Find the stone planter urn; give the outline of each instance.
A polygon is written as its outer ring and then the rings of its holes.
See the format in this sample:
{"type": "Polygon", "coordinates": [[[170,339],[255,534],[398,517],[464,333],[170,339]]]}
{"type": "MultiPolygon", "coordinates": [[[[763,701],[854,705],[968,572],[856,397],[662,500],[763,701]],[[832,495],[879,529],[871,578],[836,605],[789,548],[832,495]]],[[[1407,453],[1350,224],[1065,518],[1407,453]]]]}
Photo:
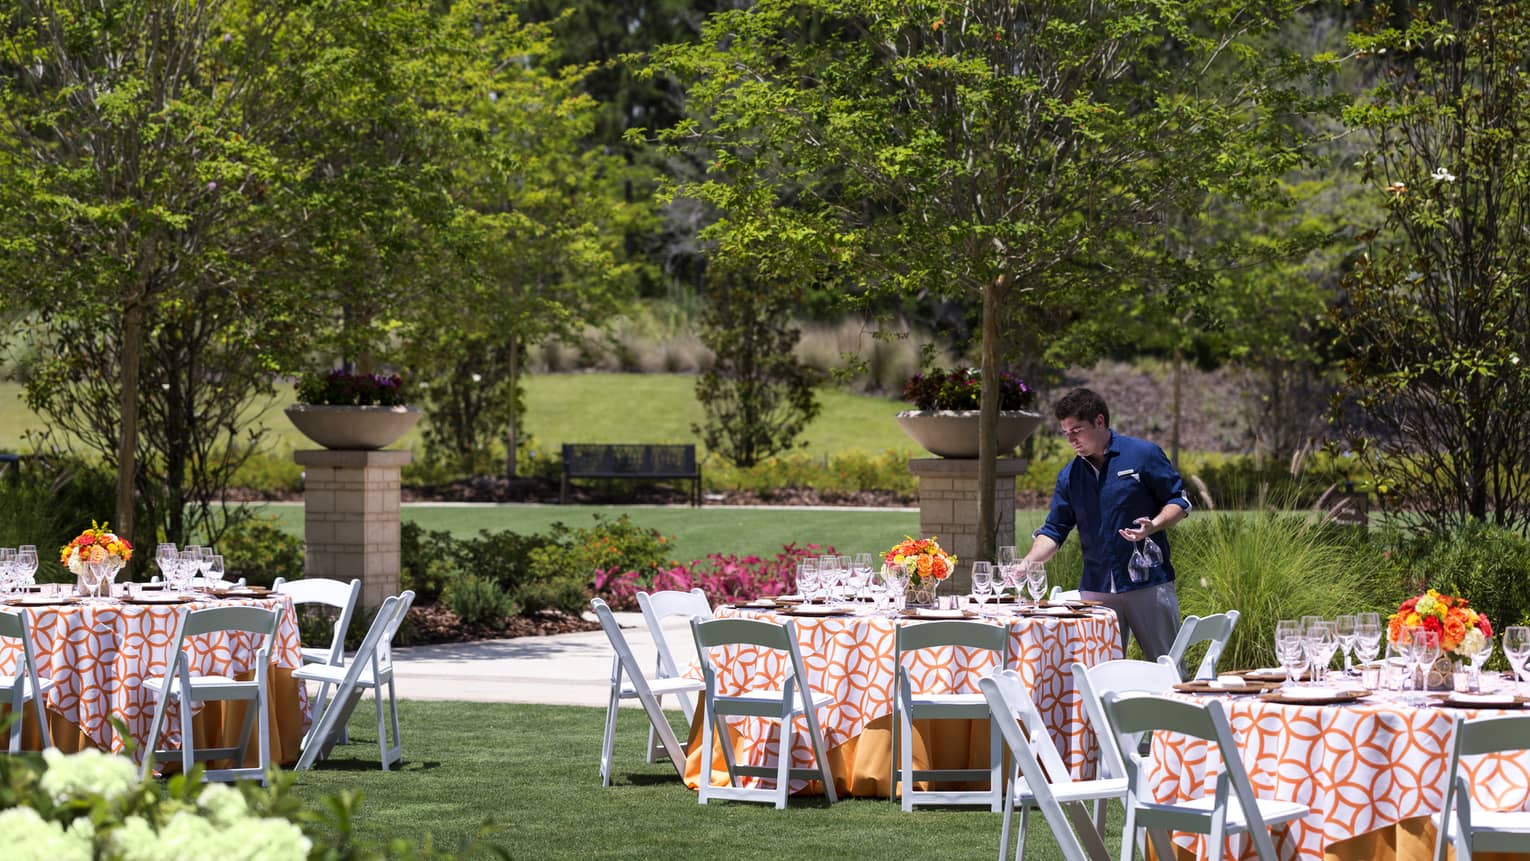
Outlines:
{"type": "MultiPolygon", "coordinates": [[[[931,453],[944,458],[978,458],[978,444],[979,410],[900,411],[896,416],[900,428],[914,441],[931,453]]],[[[998,452],[1001,457],[1016,448],[1040,426],[1043,417],[1037,413],[1017,410],[1000,412],[997,424],[998,452]]]]}
{"type": "Polygon", "coordinates": [[[383,448],[399,439],[417,423],[422,413],[418,407],[407,406],[294,404],[285,409],[285,413],[300,432],[313,442],[327,449],[344,450],[374,450],[383,448]]]}

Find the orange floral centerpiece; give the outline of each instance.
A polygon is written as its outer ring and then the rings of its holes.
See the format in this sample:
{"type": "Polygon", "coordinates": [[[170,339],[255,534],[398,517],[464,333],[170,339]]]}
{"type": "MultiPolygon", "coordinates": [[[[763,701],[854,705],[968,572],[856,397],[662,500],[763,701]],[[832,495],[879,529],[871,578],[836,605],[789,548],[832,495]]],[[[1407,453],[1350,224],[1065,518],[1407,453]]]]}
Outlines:
{"type": "Polygon", "coordinates": [[[1488,618],[1470,607],[1467,600],[1458,596],[1443,595],[1430,588],[1424,594],[1407,599],[1389,619],[1388,640],[1395,645],[1400,644],[1403,630],[1411,626],[1419,626],[1439,634],[1441,654],[1449,653],[1468,659],[1482,650],[1493,635],[1493,629],[1488,618]]]}
{"type": "Polygon", "coordinates": [[[125,564],[131,559],[133,547],[129,541],[109,531],[109,523],[98,524],[93,521],[92,526],[61,548],[60,562],[77,576],[85,573],[85,564],[89,562],[99,562],[114,561],[120,566],[125,564]]]}
{"type": "Polygon", "coordinates": [[[913,594],[910,599],[911,603],[933,603],[935,588],[952,574],[958,558],[942,549],[935,538],[914,539],[906,535],[904,540],[884,553],[884,567],[900,567],[908,576],[909,591],[913,594]]]}

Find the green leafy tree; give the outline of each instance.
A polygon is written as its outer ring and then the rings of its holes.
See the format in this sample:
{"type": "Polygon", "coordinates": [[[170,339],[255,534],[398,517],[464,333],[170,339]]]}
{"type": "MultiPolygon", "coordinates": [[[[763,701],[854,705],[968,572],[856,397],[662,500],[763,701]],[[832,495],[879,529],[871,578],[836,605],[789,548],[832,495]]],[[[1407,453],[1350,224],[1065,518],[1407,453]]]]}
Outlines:
{"type": "MultiPolygon", "coordinates": [[[[996,379],[1006,344],[1033,345],[1068,307],[1109,308],[1126,288],[1165,212],[1214,190],[1252,200],[1274,194],[1273,181],[1299,160],[1301,136],[1280,120],[1301,106],[1300,94],[1279,85],[1307,67],[1262,39],[1296,4],[1250,6],[1210,0],[1180,4],[1041,2],[909,2],[905,0],[766,0],[709,18],[700,43],[658,51],[654,70],[687,82],[693,117],[658,134],[676,149],[710,151],[708,175],[672,190],[715,206],[723,215],[709,233],[720,254],[770,269],[778,260],[817,270],[817,279],[875,293],[947,295],[981,304],[981,363],[985,379],[996,379]]],[[[984,389],[980,438],[980,554],[991,557],[993,545],[997,391],[984,389]]]]}
{"type": "Polygon", "coordinates": [[[447,89],[431,77],[452,37],[424,3],[330,2],[252,6],[233,2],[183,4],[137,0],[106,5],[80,2],[9,4],[0,31],[0,290],[38,347],[27,384],[31,402],[62,427],[76,430],[117,469],[116,527],[141,542],[165,520],[176,529],[184,502],[206,503],[254,441],[239,435],[249,398],[269,391],[271,375],[291,370],[304,350],[332,333],[321,321],[339,319],[333,350],[352,350],[396,327],[400,304],[423,279],[418,265],[453,211],[440,182],[456,148],[453,117],[419,96],[447,89]],[[135,491],[157,520],[135,531],[135,491]]]}
{"type": "Polygon", "coordinates": [[[1530,253],[1523,237],[1530,211],[1530,158],[1524,146],[1530,126],[1530,91],[1524,87],[1524,59],[1530,51],[1530,21],[1522,4],[1511,2],[1467,3],[1439,2],[1399,8],[1379,4],[1374,19],[1351,37],[1356,52],[1376,68],[1378,82],[1347,114],[1348,123],[1369,133],[1373,145],[1363,164],[1369,193],[1385,201],[1385,222],[1363,236],[1363,251],[1345,280],[1346,295],[1333,316],[1345,351],[1345,389],[1368,423],[1359,429],[1361,447],[1378,479],[1392,490],[1382,501],[1423,515],[1420,525],[1436,529],[1485,520],[1523,532],[1530,524],[1530,424],[1522,419],[1530,405],[1530,253]]]}
{"type": "Polygon", "coordinates": [[[706,414],[706,421],[692,430],[701,435],[708,449],[745,468],[795,446],[798,435],[820,410],[814,392],[815,374],[796,359],[793,351],[801,333],[790,324],[799,299],[794,292],[739,272],[713,272],[711,296],[703,316],[702,340],[714,353],[714,362],[698,379],[695,393],[706,414]]]}

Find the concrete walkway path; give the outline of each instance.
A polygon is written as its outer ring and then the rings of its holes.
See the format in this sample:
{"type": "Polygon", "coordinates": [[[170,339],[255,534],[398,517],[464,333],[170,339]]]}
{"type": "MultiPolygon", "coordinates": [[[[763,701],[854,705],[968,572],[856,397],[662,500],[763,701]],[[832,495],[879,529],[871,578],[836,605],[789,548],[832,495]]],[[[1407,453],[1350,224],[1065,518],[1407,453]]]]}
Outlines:
{"type": "MultiPolygon", "coordinates": [[[[393,651],[398,697],[405,699],[576,705],[604,707],[609,697],[612,650],[602,630],[572,634],[398,648],[393,651]]],[[[652,667],[656,648],[639,612],[615,614],[635,655],[644,667],[652,667]]],[[[666,623],[666,631],[678,662],[694,661],[694,648],[686,621],[676,618],[666,623]]]]}

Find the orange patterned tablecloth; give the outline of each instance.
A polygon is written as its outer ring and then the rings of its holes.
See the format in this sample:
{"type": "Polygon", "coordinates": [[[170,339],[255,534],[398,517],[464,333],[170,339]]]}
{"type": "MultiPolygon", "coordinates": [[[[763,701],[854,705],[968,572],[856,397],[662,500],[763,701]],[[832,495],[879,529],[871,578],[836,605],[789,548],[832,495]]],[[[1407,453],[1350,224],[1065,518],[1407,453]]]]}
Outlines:
{"type": "MultiPolygon", "coordinates": [[[[819,618],[779,616],[771,612],[723,607],[716,616],[757,618],[777,622],[792,619],[812,688],[831,695],[835,702],[819,712],[838,792],[845,795],[886,796],[890,771],[890,719],[894,681],[894,629],[912,621],[869,615],[819,618]]],[[[1099,608],[1084,618],[1003,615],[984,620],[1010,629],[1010,666],[1021,674],[1072,773],[1080,778],[1094,775],[1099,753],[1069,668],[1075,661],[1090,665],[1122,657],[1116,614],[1099,608]]],[[[917,693],[976,692],[978,678],[994,669],[990,652],[951,648],[920,651],[906,659],[917,693]]],[[[942,768],[987,763],[987,729],[953,730],[948,721],[916,723],[916,759],[934,758],[942,768]]],[[[724,693],[783,684],[785,664],[776,652],[751,647],[713,651],[724,693]]],[[[741,764],[771,765],[767,743],[775,722],[751,718],[731,722],[736,756],[741,764]]],[[[691,788],[698,787],[702,768],[699,745],[692,745],[686,777],[691,788]]],[[[795,765],[811,765],[811,747],[801,732],[792,753],[795,765]]],[[[715,757],[717,782],[725,781],[721,757],[715,757]]],[[[794,781],[793,792],[809,789],[807,782],[794,781]]],[[[699,721],[693,728],[692,739],[699,739],[699,721]]]]}
{"type": "MultiPolygon", "coordinates": [[[[1281,705],[1241,696],[1223,702],[1245,766],[1257,795],[1306,804],[1313,812],[1284,831],[1276,830],[1277,849],[1283,858],[1315,859],[1372,856],[1381,851],[1373,846],[1357,856],[1345,847],[1367,845],[1356,837],[1419,828],[1415,820],[1440,810],[1455,719],[1495,712],[1408,705],[1399,694],[1377,693],[1361,703],[1344,706],[1281,705]]],[[[1221,767],[1220,754],[1209,744],[1172,733],[1156,734],[1150,762],[1150,791],[1156,800],[1170,802],[1208,794],[1221,767]]],[[[1523,809],[1530,800],[1530,754],[1472,757],[1463,760],[1476,802],[1499,809],[1523,809]]],[[[1197,857],[1205,857],[1201,837],[1176,833],[1176,843],[1197,857]]],[[[1388,837],[1383,843],[1397,843],[1398,858],[1413,854],[1425,841],[1388,837]]],[[[1229,839],[1227,857],[1255,857],[1246,839],[1229,839]]]]}
{"type": "MultiPolygon", "coordinates": [[[[52,715],[76,727],[92,745],[119,752],[125,747],[109,721],[112,716],[124,721],[140,750],[149,731],[155,700],[143,685],[145,679],[163,675],[180,618],[191,611],[214,606],[245,605],[281,609],[277,634],[272,644],[273,684],[294,685],[289,672],[301,665],[300,644],[296,614],[289,596],[262,599],[197,600],[179,605],[133,605],[105,599],[89,599],[74,605],[4,609],[27,614],[38,672],[57,683],[45,699],[52,715]]],[[[198,636],[187,640],[193,675],[240,676],[254,672],[255,636],[237,633],[198,636]]],[[[15,641],[0,640],[0,673],[13,674],[22,651],[15,641]]],[[[306,691],[297,683],[295,692],[302,725],[273,730],[300,738],[309,718],[306,691]]],[[[180,736],[177,706],[172,704],[161,746],[177,747],[180,736]]]]}

